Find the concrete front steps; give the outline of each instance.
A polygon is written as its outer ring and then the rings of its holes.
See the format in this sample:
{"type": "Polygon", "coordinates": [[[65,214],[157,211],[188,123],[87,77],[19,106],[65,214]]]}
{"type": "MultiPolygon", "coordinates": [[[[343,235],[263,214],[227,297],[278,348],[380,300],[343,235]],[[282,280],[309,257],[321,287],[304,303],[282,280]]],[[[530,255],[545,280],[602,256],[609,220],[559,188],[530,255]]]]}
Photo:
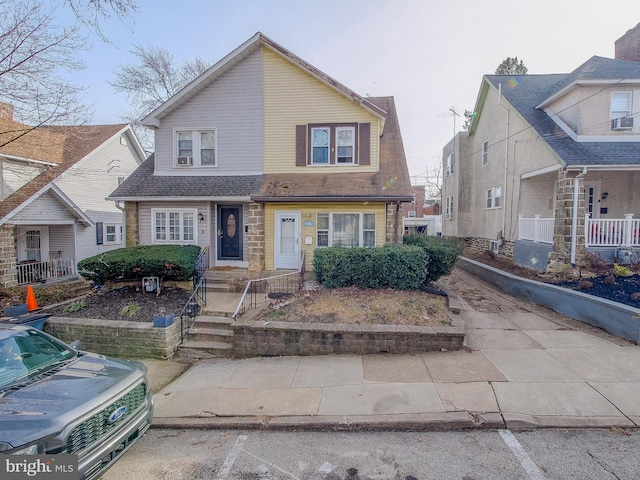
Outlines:
{"type": "Polygon", "coordinates": [[[212,316],[206,313],[196,316],[194,323],[188,332],[184,342],[179,346],[178,351],[179,357],[187,359],[199,359],[217,357],[229,357],[233,355],[233,332],[231,325],[233,321],[230,317],[222,316],[212,316]]]}

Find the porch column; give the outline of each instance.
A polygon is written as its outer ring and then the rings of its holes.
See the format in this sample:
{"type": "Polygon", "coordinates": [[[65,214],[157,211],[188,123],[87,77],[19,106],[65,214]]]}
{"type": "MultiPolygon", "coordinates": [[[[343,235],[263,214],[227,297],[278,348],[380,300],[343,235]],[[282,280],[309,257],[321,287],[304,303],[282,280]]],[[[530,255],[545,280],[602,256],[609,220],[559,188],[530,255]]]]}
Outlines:
{"type": "Polygon", "coordinates": [[[247,242],[249,258],[249,272],[262,272],[265,267],[265,233],[264,210],[264,204],[252,202],[248,205],[249,213],[247,224],[248,227],[247,242]]]}
{"type": "Polygon", "coordinates": [[[127,247],[132,246],[140,245],[139,230],[139,225],[138,202],[125,202],[126,239],[125,244],[127,247]]]}
{"type": "Polygon", "coordinates": [[[5,287],[12,287],[17,285],[16,255],[14,239],[15,235],[15,229],[13,225],[2,225],[0,228],[0,286],[5,287]]]}
{"type": "Polygon", "coordinates": [[[580,259],[584,256],[585,250],[584,223],[584,197],[582,193],[583,178],[569,175],[575,175],[575,172],[560,171],[558,174],[554,218],[554,249],[553,256],[552,260],[568,264],[570,263],[573,226],[573,213],[574,201],[577,201],[576,254],[576,258],[580,259]],[[578,198],[574,200],[574,183],[577,179],[578,183],[578,198]]]}
{"type": "Polygon", "coordinates": [[[398,205],[390,203],[386,203],[386,234],[385,239],[387,244],[402,244],[402,210],[398,205]]]}

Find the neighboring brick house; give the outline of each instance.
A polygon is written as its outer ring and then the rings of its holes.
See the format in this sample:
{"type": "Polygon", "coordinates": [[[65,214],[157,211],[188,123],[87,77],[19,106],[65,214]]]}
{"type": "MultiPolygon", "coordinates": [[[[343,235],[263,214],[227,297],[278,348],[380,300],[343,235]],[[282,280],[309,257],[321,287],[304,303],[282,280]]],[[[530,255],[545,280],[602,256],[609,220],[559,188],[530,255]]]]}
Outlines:
{"type": "Polygon", "coordinates": [[[0,285],[5,287],[42,281],[75,277],[77,261],[123,245],[123,213],[114,202],[104,199],[111,191],[140,165],[145,156],[134,133],[128,125],[33,127],[13,121],[13,107],[0,103],[0,159],[0,285]]]}
{"type": "MultiPolygon", "coordinates": [[[[628,263],[640,247],[640,70],[640,63],[594,56],[568,74],[530,75],[487,75],[483,77],[469,132],[460,132],[444,149],[443,156],[446,174],[442,192],[443,215],[443,235],[462,237],[478,251],[490,250],[519,264],[542,270],[549,267],[580,264],[586,252],[600,252],[606,260],[628,263]]],[[[628,32],[619,43],[638,45],[640,29],[636,27],[628,32]]]]}
{"type": "Polygon", "coordinates": [[[111,195],[111,199],[125,202],[127,218],[127,244],[194,244],[211,247],[210,266],[239,266],[254,271],[300,268],[303,251],[309,269],[315,248],[327,246],[371,246],[402,242],[402,202],[411,201],[409,176],[393,97],[364,98],[258,32],[142,120],[143,124],[155,130],[155,153],[111,195]]]}

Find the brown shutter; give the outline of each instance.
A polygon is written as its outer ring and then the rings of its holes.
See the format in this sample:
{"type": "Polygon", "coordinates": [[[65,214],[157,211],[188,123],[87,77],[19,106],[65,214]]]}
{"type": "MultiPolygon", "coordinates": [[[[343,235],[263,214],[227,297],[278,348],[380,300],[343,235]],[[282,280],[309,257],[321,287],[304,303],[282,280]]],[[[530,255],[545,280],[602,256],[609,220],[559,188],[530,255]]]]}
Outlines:
{"type": "Polygon", "coordinates": [[[358,163],[361,165],[370,165],[370,123],[360,123],[358,128],[359,132],[359,153],[358,155],[359,159],[358,163]]]}
{"type": "Polygon", "coordinates": [[[307,166],[307,125],[296,125],[296,166],[307,166]]]}

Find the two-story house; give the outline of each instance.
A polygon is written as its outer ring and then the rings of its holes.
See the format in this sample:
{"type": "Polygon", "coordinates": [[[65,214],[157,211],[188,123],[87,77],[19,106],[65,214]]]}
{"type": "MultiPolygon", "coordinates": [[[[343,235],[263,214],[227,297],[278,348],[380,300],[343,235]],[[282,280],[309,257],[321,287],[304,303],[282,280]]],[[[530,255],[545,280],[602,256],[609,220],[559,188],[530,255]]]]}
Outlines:
{"type": "MultiPolygon", "coordinates": [[[[555,266],[580,264],[586,252],[600,252],[605,260],[629,263],[640,245],[640,63],[594,56],[570,73],[542,75],[485,75],[482,81],[469,131],[459,133],[444,147],[443,158],[445,177],[443,188],[443,235],[462,237],[479,252],[490,250],[519,264],[542,270],[555,266]]],[[[636,27],[625,35],[640,35],[640,28],[636,27]]]]}
{"type": "Polygon", "coordinates": [[[131,128],[125,124],[114,125],[33,127],[14,121],[12,106],[0,103],[0,285],[7,286],[75,277],[77,261],[124,245],[123,212],[113,201],[106,200],[107,195],[143,162],[145,154],[131,128]]]}
{"type": "Polygon", "coordinates": [[[144,118],[142,123],[155,131],[155,153],[109,197],[124,202],[127,219],[127,244],[194,244],[211,247],[210,266],[238,266],[254,271],[300,268],[303,257],[309,269],[314,248],[332,246],[373,246],[402,241],[402,202],[411,201],[411,186],[393,97],[364,98],[260,33],[256,34],[144,118]]]}

